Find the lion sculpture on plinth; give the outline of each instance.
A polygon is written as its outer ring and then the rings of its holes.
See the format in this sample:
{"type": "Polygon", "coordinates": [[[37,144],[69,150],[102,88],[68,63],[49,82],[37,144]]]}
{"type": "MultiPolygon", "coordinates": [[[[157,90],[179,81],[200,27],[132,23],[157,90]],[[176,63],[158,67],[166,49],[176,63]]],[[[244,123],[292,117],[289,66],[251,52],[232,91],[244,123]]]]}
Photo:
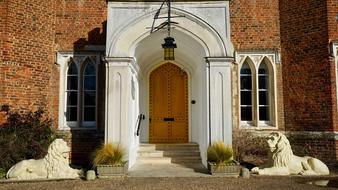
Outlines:
{"type": "Polygon", "coordinates": [[[46,156],[42,159],[36,160],[33,159],[20,161],[20,162],[11,167],[7,173],[6,178],[9,179],[23,180],[36,179],[43,179],[50,178],[48,179],[63,178],[79,178],[82,174],[81,170],[74,169],[69,166],[69,155],[70,149],[67,144],[63,139],[57,139],[52,142],[48,148],[48,152],[46,156]]]}
{"type": "Polygon", "coordinates": [[[252,168],[251,172],[261,175],[288,175],[292,174],[307,175],[329,175],[329,170],[327,166],[323,162],[318,159],[311,157],[307,156],[303,157],[295,156],[292,151],[289,141],[283,133],[277,132],[272,132],[268,137],[267,142],[270,150],[269,161],[266,166],[252,168]]]}

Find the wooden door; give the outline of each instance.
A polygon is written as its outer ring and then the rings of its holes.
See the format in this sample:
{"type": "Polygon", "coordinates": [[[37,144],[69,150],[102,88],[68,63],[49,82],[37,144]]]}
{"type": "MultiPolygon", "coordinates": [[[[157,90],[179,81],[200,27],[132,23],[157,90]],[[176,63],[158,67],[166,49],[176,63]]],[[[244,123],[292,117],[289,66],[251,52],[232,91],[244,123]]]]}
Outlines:
{"type": "Polygon", "coordinates": [[[149,139],[151,143],[188,143],[188,88],[187,73],[177,66],[171,63],[165,63],[153,71],[150,75],[150,85],[149,89],[150,103],[150,119],[149,124],[150,126],[149,139]]]}

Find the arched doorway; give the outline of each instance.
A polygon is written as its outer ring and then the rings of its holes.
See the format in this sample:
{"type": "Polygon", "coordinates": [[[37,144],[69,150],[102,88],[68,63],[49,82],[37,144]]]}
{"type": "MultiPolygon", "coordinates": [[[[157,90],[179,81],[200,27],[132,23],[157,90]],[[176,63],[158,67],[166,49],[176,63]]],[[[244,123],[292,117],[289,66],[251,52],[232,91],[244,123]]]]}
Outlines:
{"type": "Polygon", "coordinates": [[[151,143],[187,143],[189,134],[188,111],[188,76],[186,72],[179,67],[172,63],[168,62],[163,64],[150,73],[149,80],[149,139],[151,143]]]}
{"type": "MultiPolygon", "coordinates": [[[[172,135],[173,130],[166,125],[165,129],[166,133],[160,133],[164,136],[162,142],[194,142],[198,143],[201,152],[206,152],[209,143],[219,139],[231,145],[232,139],[232,123],[231,78],[234,50],[230,40],[229,5],[228,1],[217,1],[203,4],[199,2],[177,2],[172,8],[172,14],[178,24],[171,31],[171,35],[177,44],[175,51],[175,62],[170,62],[179,70],[184,70],[188,76],[185,83],[189,83],[187,93],[189,97],[184,99],[187,105],[187,121],[185,125],[187,134],[184,138],[179,137],[174,140],[170,137],[163,134],[172,135]]],[[[150,127],[154,121],[153,116],[150,112],[150,75],[160,62],[166,64],[163,60],[163,50],[161,46],[167,33],[164,29],[150,34],[148,27],[157,11],[159,6],[158,2],[150,1],[140,3],[130,2],[122,2],[109,1],[107,28],[106,61],[106,80],[105,141],[121,143],[127,147],[130,167],[136,162],[138,148],[140,143],[155,142],[151,137],[150,127]]],[[[202,153],[202,160],[206,165],[206,154],[202,153]]],[[[171,115],[162,116],[168,120],[173,120],[171,115]]],[[[165,8],[159,16],[165,14],[165,8]]]]}

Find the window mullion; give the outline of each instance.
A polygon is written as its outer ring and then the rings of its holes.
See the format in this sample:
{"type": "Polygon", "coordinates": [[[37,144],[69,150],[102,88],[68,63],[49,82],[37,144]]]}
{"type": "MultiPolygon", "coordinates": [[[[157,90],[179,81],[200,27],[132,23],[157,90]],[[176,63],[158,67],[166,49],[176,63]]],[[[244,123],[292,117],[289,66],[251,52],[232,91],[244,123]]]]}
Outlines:
{"type": "Polygon", "coordinates": [[[79,96],[78,113],[78,120],[79,122],[78,127],[82,127],[83,126],[82,115],[83,117],[82,111],[83,113],[83,79],[84,79],[83,75],[83,71],[82,64],[78,67],[80,68],[79,80],[78,84],[79,88],[78,91],[79,89],[79,96]]]}
{"type": "Polygon", "coordinates": [[[253,94],[254,100],[254,115],[253,119],[254,117],[255,126],[258,127],[259,127],[259,80],[258,69],[259,68],[255,67],[254,80],[253,80],[255,84],[253,85],[254,87],[254,96],[253,94]]]}

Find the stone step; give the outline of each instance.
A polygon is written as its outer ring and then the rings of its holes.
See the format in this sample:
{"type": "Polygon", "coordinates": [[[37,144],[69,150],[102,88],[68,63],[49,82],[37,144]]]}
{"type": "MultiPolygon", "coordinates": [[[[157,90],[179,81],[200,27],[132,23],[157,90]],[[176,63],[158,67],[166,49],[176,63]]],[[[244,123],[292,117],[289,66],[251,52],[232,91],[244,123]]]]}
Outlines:
{"type": "Polygon", "coordinates": [[[199,145],[195,143],[189,143],[185,144],[140,144],[138,154],[137,162],[140,164],[147,164],[151,165],[162,164],[178,164],[182,165],[193,164],[201,164],[201,160],[199,148],[199,145]]]}
{"type": "Polygon", "coordinates": [[[198,151],[139,151],[138,154],[139,157],[174,157],[191,156],[200,156],[200,152],[198,151]]]}
{"type": "Polygon", "coordinates": [[[140,144],[139,149],[139,151],[157,151],[155,150],[162,151],[168,151],[173,150],[177,151],[181,150],[192,151],[199,151],[199,146],[196,144],[190,143],[188,144],[140,144]]]}
{"type": "Polygon", "coordinates": [[[191,164],[196,163],[201,163],[201,158],[198,156],[193,156],[189,157],[179,157],[175,158],[167,157],[138,157],[137,162],[144,164],[145,163],[157,164],[160,163],[173,163],[180,164],[187,163],[191,164]]]}

